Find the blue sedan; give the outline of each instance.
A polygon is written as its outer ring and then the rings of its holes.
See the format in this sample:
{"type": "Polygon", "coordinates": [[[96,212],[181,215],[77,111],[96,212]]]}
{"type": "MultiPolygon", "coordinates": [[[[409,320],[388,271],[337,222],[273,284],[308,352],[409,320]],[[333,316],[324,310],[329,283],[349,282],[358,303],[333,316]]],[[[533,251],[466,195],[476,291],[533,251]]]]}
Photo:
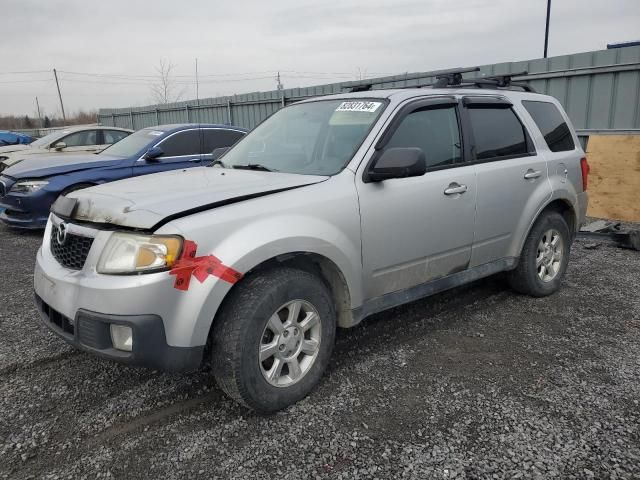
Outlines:
{"type": "Polygon", "coordinates": [[[145,128],[134,133],[97,154],[39,157],[34,160],[28,158],[3,171],[0,177],[0,221],[11,227],[38,229],[45,227],[52,203],[60,196],[79,189],[131,177],[170,170],[194,167],[209,163],[213,158],[212,153],[215,149],[229,147],[246,134],[246,130],[234,126],[197,124],[182,124],[145,128]]]}

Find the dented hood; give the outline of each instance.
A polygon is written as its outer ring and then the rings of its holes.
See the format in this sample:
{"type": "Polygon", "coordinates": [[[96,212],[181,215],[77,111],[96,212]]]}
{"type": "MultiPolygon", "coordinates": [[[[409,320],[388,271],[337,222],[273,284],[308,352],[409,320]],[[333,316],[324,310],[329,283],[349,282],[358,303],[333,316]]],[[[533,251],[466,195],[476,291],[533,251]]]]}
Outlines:
{"type": "Polygon", "coordinates": [[[172,171],[138,177],[89,188],[69,194],[69,198],[78,199],[73,214],[74,219],[99,223],[105,223],[134,228],[149,229],[172,218],[185,215],[258,196],[320,182],[329,178],[324,176],[317,176],[206,167],[199,167],[185,170],[172,171]]]}

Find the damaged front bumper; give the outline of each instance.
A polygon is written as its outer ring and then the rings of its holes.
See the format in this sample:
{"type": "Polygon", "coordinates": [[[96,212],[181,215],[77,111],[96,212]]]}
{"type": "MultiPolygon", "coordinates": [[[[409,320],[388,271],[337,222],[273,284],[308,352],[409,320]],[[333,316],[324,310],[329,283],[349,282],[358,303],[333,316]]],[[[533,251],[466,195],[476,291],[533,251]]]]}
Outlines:
{"type": "Polygon", "coordinates": [[[53,331],[75,346],[99,356],[126,363],[168,370],[189,370],[199,367],[204,352],[210,321],[199,330],[197,323],[203,307],[203,297],[207,293],[195,287],[186,292],[174,288],[175,278],[166,271],[139,275],[106,275],[97,273],[96,266],[103,248],[113,231],[99,230],[71,223],[66,224],[67,234],[90,239],[91,243],[87,254],[78,270],[62,266],[52,253],[51,244],[55,239],[51,237],[52,227],[63,221],[53,215],[45,231],[43,244],[37,255],[34,276],[34,287],[37,306],[45,324],[53,331]],[[132,352],[115,349],[110,333],[111,324],[129,326],[133,333],[132,352]]]}
{"type": "Polygon", "coordinates": [[[54,309],[36,294],[35,299],[43,323],[55,333],[71,344],[80,349],[104,358],[128,364],[170,371],[187,371],[197,369],[202,361],[205,346],[189,347],[176,347],[167,345],[162,318],[156,315],[110,315],[79,309],[74,318],[67,317],[54,309]],[[115,349],[110,331],[111,325],[125,326],[131,328],[133,340],[131,352],[115,349]]]}

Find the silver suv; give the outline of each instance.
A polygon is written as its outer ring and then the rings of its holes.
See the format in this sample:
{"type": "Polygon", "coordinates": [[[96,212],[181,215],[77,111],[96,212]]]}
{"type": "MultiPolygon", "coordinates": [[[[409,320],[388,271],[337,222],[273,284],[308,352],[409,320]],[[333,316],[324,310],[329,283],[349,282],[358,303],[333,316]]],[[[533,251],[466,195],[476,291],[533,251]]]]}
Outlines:
{"type": "Polygon", "coordinates": [[[271,116],[210,166],[134,178],[74,192],[54,203],[35,268],[35,299],[45,324],[76,347],[105,358],[167,370],[190,370],[209,360],[221,388],[235,400],[260,412],[273,412],[304,398],[320,379],[330,360],[337,327],[352,327],[371,314],[503,271],[516,291],[539,297],[558,291],[569,260],[570,246],[586,212],[588,163],[567,116],[555,98],[487,81],[478,84],[440,83],[441,87],[366,91],[316,98],[286,107],[271,116]]]}

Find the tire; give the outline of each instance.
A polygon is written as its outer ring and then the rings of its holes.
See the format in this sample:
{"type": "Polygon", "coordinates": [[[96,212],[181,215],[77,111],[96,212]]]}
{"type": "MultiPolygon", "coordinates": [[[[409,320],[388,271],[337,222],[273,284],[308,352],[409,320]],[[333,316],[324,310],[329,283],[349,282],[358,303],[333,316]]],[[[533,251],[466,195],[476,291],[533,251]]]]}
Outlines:
{"type": "Polygon", "coordinates": [[[332,300],[328,289],[319,278],[304,271],[284,267],[264,271],[247,278],[231,291],[215,320],[212,336],[211,363],[217,382],[224,392],[239,403],[261,413],[271,413],[282,409],[306,397],[319,381],[329,362],[335,341],[336,317],[332,300]],[[294,316],[296,321],[289,323],[294,316]]]}
{"type": "Polygon", "coordinates": [[[520,293],[536,297],[541,297],[551,295],[559,289],[568,264],[572,239],[569,228],[564,218],[560,213],[553,211],[544,213],[536,220],[525,241],[517,268],[509,273],[507,278],[511,287],[520,293]]]}

